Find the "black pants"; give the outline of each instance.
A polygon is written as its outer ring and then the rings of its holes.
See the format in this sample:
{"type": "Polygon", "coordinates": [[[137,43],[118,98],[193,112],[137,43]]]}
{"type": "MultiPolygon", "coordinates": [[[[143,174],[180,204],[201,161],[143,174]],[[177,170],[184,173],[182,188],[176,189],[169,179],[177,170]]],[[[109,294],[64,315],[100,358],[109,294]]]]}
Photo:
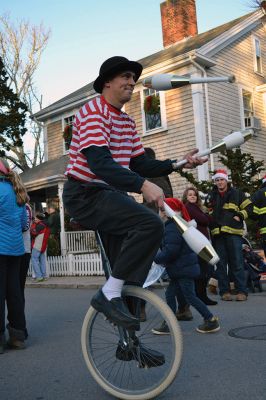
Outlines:
{"type": "Polygon", "coordinates": [[[0,255],[0,334],[3,334],[5,330],[5,303],[6,301],[8,313],[7,318],[9,322],[10,327],[20,331],[25,331],[25,321],[24,308],[21,291],[20,284],[20,276],[19,278],[20,270],[21,256],[12,256],[0,255]]]}
{"type": "Polygon", "coordinates": [[[25,309],[25,295],[24,293],[25,289],[25,284],[28,271],[30,263],[31,255],[31,253],[26,253],[22,256],[21,260],[20,273],[20,284],[23,301],[24,307],[25,309]]]}
{"type": "Polygon", "coordinates": [[[161,220],[155,213],[137,202],[126,194],[115,190],[111,187],[95,186],[87,186],[77,181],[71,179],[65,183],[63,195],[64,204],[70,216],[79,223],[88,229],[99,231],[103,240],[110,263],[113,271],[112,276],[118,279],[121,279],[142,285],[145,280],[156,253],[161,243],[164,228],[161,220]]]}
{"type": "Polygon", "coordinates": [[[264,252],[265,258],[266,256],[266,234],[261,234],[261,244],[264,252]]]}

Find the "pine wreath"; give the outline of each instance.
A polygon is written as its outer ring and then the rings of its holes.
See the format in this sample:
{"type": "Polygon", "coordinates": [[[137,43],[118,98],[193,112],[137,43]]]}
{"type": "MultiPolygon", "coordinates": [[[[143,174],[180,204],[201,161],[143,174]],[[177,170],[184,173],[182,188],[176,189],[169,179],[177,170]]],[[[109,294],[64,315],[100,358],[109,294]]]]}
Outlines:
{"type": "Polygon", "coordinates": [[[157,114],[160,112],[160,100],[158,96],[154,95],[150,95],[146,97],[144,101],[144,109],[145,113],[150,114],[152,115],[157,114]]]}
{"type": "Polygon", "coordinates": [[[68,125],[66,125],[63,131],[63,137],[67,143],[70,143],[72,138],[72,126],[68,125]]]}

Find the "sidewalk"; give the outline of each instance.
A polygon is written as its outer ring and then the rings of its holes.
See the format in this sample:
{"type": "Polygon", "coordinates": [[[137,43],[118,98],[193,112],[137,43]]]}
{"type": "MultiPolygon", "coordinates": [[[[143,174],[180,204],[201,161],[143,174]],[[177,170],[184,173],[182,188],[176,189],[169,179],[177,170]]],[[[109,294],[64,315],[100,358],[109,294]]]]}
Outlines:
{"type": "MultiPolygon", "coordinates": [[[[104,276],[69,276],[65,277],[49,277],[46,281],[38,282],[32,281],[32,279],[28,277],[26,281],[26,287],[29,288],[71,288],[71,289],[75,288],[79,289],[80,288],[99,289],[104,283],[106,281],[104,276]]],[[[160,283],[152,285],[152,287],[163,287],[160,283]]]]}
{"type": "Polygon", "coordinates": [[[64,276],[60,277],[50,277],[46,280],[42,282],[34,282],[31,278],[27,278],[26,283],[26,288],[73,288],[85,288],[96,289],[100,287],[104,284],[105,280],[104,276],[64,276]]]}

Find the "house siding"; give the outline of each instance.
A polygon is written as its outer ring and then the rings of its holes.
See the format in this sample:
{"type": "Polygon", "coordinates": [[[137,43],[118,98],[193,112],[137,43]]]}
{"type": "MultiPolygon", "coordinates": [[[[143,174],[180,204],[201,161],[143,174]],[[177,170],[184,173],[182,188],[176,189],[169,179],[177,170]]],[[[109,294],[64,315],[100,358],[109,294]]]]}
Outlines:
{"type": "Polygon", "coordinates": [[[61,118],[60,120],[50,123],[47,124],[47,136],[48,156],[48,160],[51,160],[59,157],[63,155],[63,148],[62,129],[62,125],[61,118]]]}
{"type": "MultiPolygon", "coordinates": [[[[255,91],[256,86],[264,84],[265,80],[262,76],[254,72],[254,65],[253,34],[260,38],[261,46],[263,70],[264,74],[266,73],[266,46],[265,33],[264,28],[260,27],[248,33],[217,54],[214,58],[217,64],[208,73],[209,76],[229,75],[234,74],[236,78],[236,82],[232,84],[212,84],[208,85],[212,139],[212,143],[217,143],[223,136],[227,135],[233,130],[237,130],[241,129],[242,124],[240,112],[241,106],[241,100],[240,91],[242,87],[248,89],[253,93],[254,105],[254,115],[261,119],[262,129],[255,137],[242,146],[243,151],[252,153],[256,160],[265,160],[266,133],[265,114],[265,106],[263,100],[263,93],[259,93],[255,91]]],[[[215,165],[218,166],[218,156],[215,156],[215,165]]]]}

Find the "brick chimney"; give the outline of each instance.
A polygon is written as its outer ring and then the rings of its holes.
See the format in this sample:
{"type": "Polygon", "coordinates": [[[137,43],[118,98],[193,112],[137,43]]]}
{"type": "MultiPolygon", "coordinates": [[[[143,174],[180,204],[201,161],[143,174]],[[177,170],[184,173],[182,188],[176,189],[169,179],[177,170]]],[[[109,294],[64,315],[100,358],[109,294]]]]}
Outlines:
{"type": "Polygon", "coordinates": [[[167,0],[160,4],[161,16],[162,23],[163,43],[164,47],[167,47],[185,38],[197,35],[198,31],[197,28],[197,24],[196,9],[195,0],[167,0]]]}

